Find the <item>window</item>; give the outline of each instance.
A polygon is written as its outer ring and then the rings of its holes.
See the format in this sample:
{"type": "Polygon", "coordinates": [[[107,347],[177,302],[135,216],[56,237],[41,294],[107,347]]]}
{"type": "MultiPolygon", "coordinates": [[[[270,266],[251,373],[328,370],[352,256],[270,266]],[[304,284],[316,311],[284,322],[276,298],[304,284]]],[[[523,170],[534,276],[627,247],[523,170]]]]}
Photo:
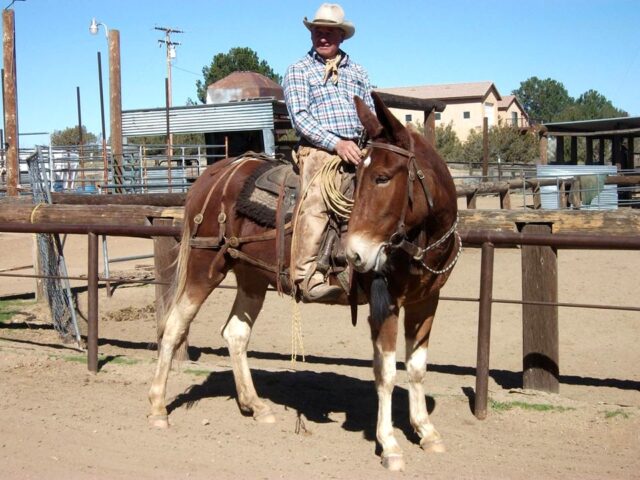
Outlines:
{"type": "Polygon", "coordinates": [[[406,114],[405,117],[405,121],[408,123],[412,121],[412,115],[410,114],[406,114]]]}
{"type": "Polygon", "coordinates": [[[518,126],[518,113],[516,112],[511,112],[511,118],[512,126],[518,126]]]}
{"type": "Polygon", "coordinates": [[[437,121],[441,120],[441,114],[440,112],[436,112],[435,115],[435,120],[437,121]]]}
{"type": "Polygon", "coordinates": [[[465,111],[464,113],[463,111],[463,118],[466,119],[470,119],[470,113],[469,111],[465,111]]]}

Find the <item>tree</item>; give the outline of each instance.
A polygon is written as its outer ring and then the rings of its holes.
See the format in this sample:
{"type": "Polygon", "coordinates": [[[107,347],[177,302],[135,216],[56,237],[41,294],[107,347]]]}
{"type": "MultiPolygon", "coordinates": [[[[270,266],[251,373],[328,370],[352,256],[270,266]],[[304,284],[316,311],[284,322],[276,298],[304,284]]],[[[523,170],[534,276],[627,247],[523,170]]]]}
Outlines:
{"type": "Polygon", "coordinates": [[[577,100],[570,106],[565,109],[559,116],[559,120],[563,121],[586,120],[605,118],[627,117],[628,113],[613,106],[612,102],[595,90],[591,89],[579,96],[577,100]]]}
{"type": "MultiPolygon", "coordinates": [[[[504,163],[532,163],[539,157],[539,146],[537,136],[530,132],[522,132],[516,127],[498,124],[491,127],[489,131],[489,162],[495,162],[499,158],[504,163]]],[[[483,154],[483,140],[482,131],[474,129],[470,133],[466,141],[462,147],[462,158],[465,163],[478,163],[482,162],[483,154]]]]}
{"type": "Polygon", "coordinates": [[[281,83],[282,78],[279,74],[275,73],[265,60],[260,60],[256,52],[247,47],[236,47],[230,49],[228,53],[219,53],[214,56],[210,65],[203,67],[202,71],[203,75],[203,80],[197,80],[196,85],[198,98],[202,103],[206,103],[207,86],[223,78],[236,71],[250,71],[259,73],[271,79],[277,83],[281,83]]]}
{"type": "Polygon", "coordinates": [[[442,124],[435,128],[436,144],[436,148],[442,157],[447,161],[455,161],[460,159],[462,155],[462,145],[456,133],[453,129],[453,122],[448,123],[450,124],[444,125],[442,124]]]}
{"type": "Polygon", "coordinates": [[[520,87],[512,92],[518,99],[523,106],[530,119],[546,122],[555,121],[565,109],[573,104],[573,100],[569,95],[563,84],[550,78],[542,80],[534,76],[520,83],[520,87]]]}
{"type": "MultiPolygon", "coordinates": [[[[73,127],[69,127],[63,130],[55,130],[51,136],[51,144],[54,146],[75,146],[80,144],[79,130],[77,126],[73,127]]],[[[97,139],[96,135],[90,132],[87,132],[86,128],[83,124],[82,129],[82,136],[83,144],[89,144],[96,143],[97,139]]]]}

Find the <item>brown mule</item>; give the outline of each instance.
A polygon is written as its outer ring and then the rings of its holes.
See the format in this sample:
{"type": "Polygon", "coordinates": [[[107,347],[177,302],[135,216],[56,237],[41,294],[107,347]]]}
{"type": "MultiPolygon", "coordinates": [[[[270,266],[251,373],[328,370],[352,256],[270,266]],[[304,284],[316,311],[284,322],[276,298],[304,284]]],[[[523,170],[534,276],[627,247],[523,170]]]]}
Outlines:
{"type": "MultiPolygon", "coordinates": [[[[369,157],[358,167],[354,203],[346,243],[347,257],[356,271],[355,280],[365,293],[371,307],[370,323],[374,348],[374,374],[379,400],[377,437],[382,447],[382,462],[390,470],[398,470],[404,467],[401,451],[394,437],[391,421],[391,397],[396,375],[395,363],[399,308],[403,307],[409,382],[410,420],[425,450],[440,451],[444,449],[440,436],[429,421],[422,383],[426,372],[428,340],[439,297],[439,293],[459,255],[461,246],[456,232],[457,212],[455,187],[445,163],[423,138],[400,124],[374,93],[376,112],[375,116],[359,98],[355,99],[358,114],[371,139],[369,157]]],[[[150,423],[160,427],[167,427],[166,384],[175,349],[187,336],[190,324],[205,300],[232,269],[238,283],[236,299],[221,332],[229,349],[240,409],[262,422],[273,423],[275,418],[270,408],[256,393],[247,360],[247,347],[251,331],[270,285],[290,294],[290,282],[282,280],[277,252],[283,252],[285,267],[289,262],[290,232],[280,238],[274,230],[261,226],[236,212],[237,199],[243,185],[261,162],[255,159],[223,160],[211,167],[195,182],[188,195],[174,297],[168,312],[160,345],[156,371],[149,393],[151,406],[150,423]]],[[[348,304],[345,293],[335,303],[348,304]]]]}

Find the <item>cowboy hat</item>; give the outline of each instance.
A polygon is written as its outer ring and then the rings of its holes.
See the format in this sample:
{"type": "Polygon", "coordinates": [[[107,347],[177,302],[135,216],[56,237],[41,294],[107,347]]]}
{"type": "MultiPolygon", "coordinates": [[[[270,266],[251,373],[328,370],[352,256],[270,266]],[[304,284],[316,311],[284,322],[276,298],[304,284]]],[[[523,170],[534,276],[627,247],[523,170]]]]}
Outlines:
{"type": "Polygon", "coordinates": [[[344,33],[344,39],[351,38],[355,32],[355,26],[350,22],[344,19],[345,14],[343,8],[337,4],[324,3],[318,9],[313,20],[309,22],[306,16],[303,21],[303,23],[310,31],[317,26],[337,28],[341,29],[344,33]]]}

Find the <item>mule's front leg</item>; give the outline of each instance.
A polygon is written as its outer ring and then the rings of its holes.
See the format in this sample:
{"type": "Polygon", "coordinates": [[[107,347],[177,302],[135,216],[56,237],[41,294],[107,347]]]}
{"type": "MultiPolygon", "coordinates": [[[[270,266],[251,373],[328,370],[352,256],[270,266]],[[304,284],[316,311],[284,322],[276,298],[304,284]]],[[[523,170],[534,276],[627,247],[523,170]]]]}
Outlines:
{"type": "Polygon", "coordinates": [[[231,360],[239,406],[242,411],[253,415],[254,419],[262,423],[275,423],[275,418],[271,409],[263,400],[259,398],[253,383],[247,359],[247,348],[250,338],[252,328],[263,304],[267,287],[267,283],[260,278],[256,278],[255,272],[245,272],[237,268],[235,272],[238,284],[236,298],[232,310],[226,323],[222,329],[222,335],[227,344],[231,360]]]}
{"type": "Polygon", "coordinates": [[[385,468],[394,471],[404,470],[404,463],[402,451],[394,436],[392,418],[392,396],[396,378],[396,345],[398,325],[397,315],[390,315],[380,326],[374,325],[370,318],[374,355],[373,362],[375,381],[378,398],[378,411],[376,437],[382,448],[382,463],[385,468]]]}
{"type": "Polygon", "coordinates": [[[405,306],[405,329],[406,363],[408,382],[410,417],[410,422],[420,439],[420,445],[425,451],[444,452],[445,448],[441,437],[430,421],[427,408],[423,383],[426,375],[428,346],[429,338],[438,299],[434,298],[418,306],[405,306]]]}

